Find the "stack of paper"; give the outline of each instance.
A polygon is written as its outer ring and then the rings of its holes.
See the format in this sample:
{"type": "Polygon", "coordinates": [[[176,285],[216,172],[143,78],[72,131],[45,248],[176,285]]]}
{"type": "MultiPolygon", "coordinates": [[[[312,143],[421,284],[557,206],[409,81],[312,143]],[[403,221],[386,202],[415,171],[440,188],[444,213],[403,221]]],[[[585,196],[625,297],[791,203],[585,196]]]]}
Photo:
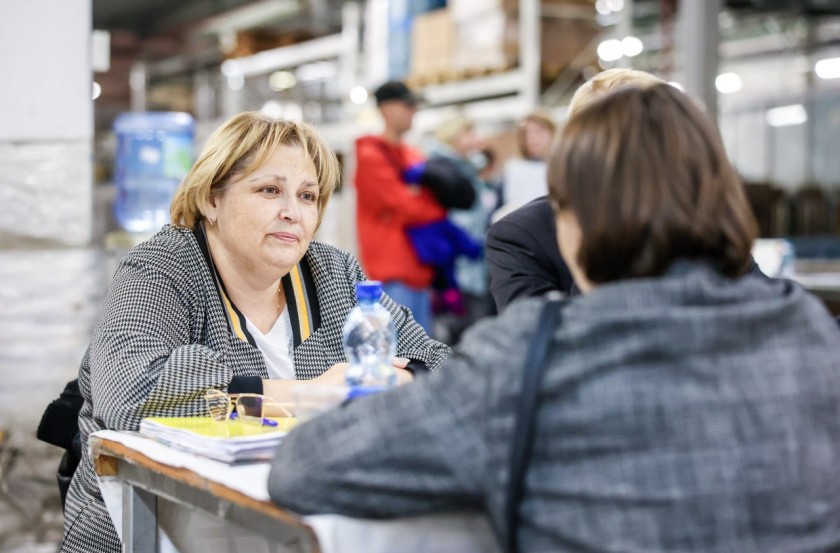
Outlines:
{"type": "Polygon", "coordinates": [[[282,419],[272,419],[278,422],[278,426],[266,426],[233,420],[218,422],[209,417],[159,417],[142,419],[140,426],[140,433],[166,444],[199,455],[227,463],[253,462],[271,460],[276,447],[296,422],[294,418],[282,419]]]}

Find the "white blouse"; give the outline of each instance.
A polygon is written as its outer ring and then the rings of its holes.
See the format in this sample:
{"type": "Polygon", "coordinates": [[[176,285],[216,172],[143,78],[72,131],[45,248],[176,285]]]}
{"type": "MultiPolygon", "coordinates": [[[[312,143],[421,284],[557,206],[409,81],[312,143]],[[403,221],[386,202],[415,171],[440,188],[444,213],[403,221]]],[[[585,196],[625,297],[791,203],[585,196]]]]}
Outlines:
{"type": "Polygon", "coordinates": [[[246,325],[257,346],[262,351],[270,379],[296,379],[292,355],[293,345],[293,338],[290,315],[285,307],[272,328],[264,335],[246,316],[246,325]]]}

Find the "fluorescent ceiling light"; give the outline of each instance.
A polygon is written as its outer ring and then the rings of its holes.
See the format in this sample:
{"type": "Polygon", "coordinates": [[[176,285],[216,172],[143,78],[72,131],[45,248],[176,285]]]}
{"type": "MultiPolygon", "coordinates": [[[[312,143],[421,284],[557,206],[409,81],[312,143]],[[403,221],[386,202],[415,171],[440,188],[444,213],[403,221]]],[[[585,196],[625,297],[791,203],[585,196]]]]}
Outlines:
{"type": "Polygon", "coordinates": [[[628,57],[634,57],[638,55],[643,51],[644,47],[642,41],[638,38],[634,36],[628,36],[621,40],[622,50],[623,54],[628,57]]]}
{"type": "Polygon", "coordinates": [[[607,61],[615,61],[619,59],[623,56],[623,49],[622,42],[616,39],[609,39],[601,42],[597,48],[597,53],[600,59],[607,61]]]}
{"type": "Polygon", "coordinates": [[[350,92],[350,98],[351,102],[355,104],[360,105],[365,103],[368,97],[368,92],[364,87],[360,86],[355,86],[350,92]]]}
{"type": "Polygon", "coordinates": [[[797,125],[805,123],[808,119],[807,112],[802,104],[793,104],[791,105],[783,106],[770,109],[765,113],[765,118],[768,125],[775,127],[779,127],[797,125]]]}
{"type": "Polygon", "coordinates": [[[826,58],[818,61],[815,65],[814,70],[817,76],[823,79],[831,79],[840,78],[840,58],[826,58]]]}
{"type": "Polygon", "coordinates": [[[335,78],[338,72],[338,69],[335,63],[326,61],[321,61],[304,64],[298,67],[296,71],[297,80],[304,82],[311,82],[326,81],[335,78]]]}
{"type": "Polygon", "coordinates": [[[717,90],[722,94],[728,94],[736,92],[742,89],[742,81],[739,75],[731,72],[719,74],[716,78],[715,83],[717,90]]]}
{"type": "Polygon", "coordinates": [[[246,29],[264,26],[270,22],[289,18],[299,13],[301,9],[300,3],[296,0],[264,0],[255,2],[224,12],[217,16],[207,20],[199,27],[199,31],[208,34],[224,34],[246,29]]]}
{"type": "Polygon", "coordinates": [[[596,9],[599,14],[603,15],[607,15],[611,13],[611,10],[607,1],[608,0],[597,0],[595,4],[596,9]]]}
{"type": "Polygon", "coordinates": [[[278,102],[274,100],[270,100],[265,102],[261,109],[261,113],[269,117],[276,119],[282,118],[283,114],[283,106],[278,102]]]}
{"type": "Polygon", "coordinates": [[[297,78],[293,72],[289,71],[276,71],[269,76],[269,87],[274,91],[280,91],[292,88],[297,84],[297,78]]]}
{"type": "Polygon", "coordinates": [[[625,4],[625,0],[606,0],[607,7],[614,12],[618,12],[624,9],[625,4]]]}

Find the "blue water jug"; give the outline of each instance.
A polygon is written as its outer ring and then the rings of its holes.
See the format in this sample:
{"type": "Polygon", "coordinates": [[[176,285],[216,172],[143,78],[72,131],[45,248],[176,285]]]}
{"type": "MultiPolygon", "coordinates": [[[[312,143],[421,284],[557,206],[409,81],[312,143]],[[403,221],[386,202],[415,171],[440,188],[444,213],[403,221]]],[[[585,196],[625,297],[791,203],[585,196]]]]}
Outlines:
{"type": "Polygon", "coordinates": [[[135,233],[147,233],[156,231],[169,220],[169,209],[171,200],[178,185],[191,167],[195,126],[193,118],[188,113],[172,112],[132,112],[118,116],[114,124],[117,146],[115,161],[115,175],[116,195],[114,211],[117,222],[127,231],[135,233]]]}

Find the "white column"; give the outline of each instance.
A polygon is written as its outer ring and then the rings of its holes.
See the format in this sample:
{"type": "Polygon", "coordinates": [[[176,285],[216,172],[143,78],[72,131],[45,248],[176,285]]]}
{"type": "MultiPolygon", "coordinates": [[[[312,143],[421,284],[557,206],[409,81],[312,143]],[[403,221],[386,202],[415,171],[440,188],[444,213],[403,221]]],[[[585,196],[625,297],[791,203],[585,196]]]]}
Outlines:
{"type": "Polygon", "coordinates": [[[76,245],[86,244],[91,240],[92,147],[93,125],[92,115],[91,32],[91,0],[4,0],[0,23],[0,70],[6,85],[0,88],[0,236],[43,239],[48,241],[76,245]]]}
{"type": "Polygon", "coordinates": [[[716,122],[717,119],[717,91],[715,85],[715,80],[718,72],[719,56],[718,46],[719,38],[718,16],[722,5],[722,0],[680,0],[678,11],[678,22],[677,45],[679,53],[681,82],[688,93],[704,103],[708,112],[716,122]]]}
{"type": "Polygon", "coordinates": [[[539,99],[539,93],[541,74],[540,46],[541,42],[541,13],[539,0],[521,0],[519,4],[520,66],[524,79],[521,91],[521,96],[525,103],[532,109],[537,106],[539,99]]]}

